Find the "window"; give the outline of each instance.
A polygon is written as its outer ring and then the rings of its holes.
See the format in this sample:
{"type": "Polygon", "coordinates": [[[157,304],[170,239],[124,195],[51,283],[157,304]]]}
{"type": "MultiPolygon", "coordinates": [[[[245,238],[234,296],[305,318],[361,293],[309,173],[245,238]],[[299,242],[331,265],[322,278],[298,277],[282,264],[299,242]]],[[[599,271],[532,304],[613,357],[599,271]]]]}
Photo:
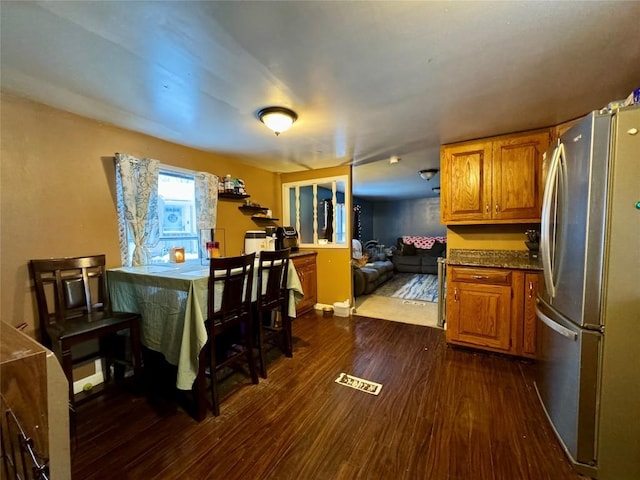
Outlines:
{"type": "Polygon", "coordinates": [[[314,247],[320,246],[335,247],[347,247],[347,237],[349,216],[345,214],[351,210],[347,205],[350,201],[349,193],[348,176],[339,177],[325,178],[283,184],[283,217],[288,224],[295,227],[298,233],[301,246],[314,247]]]}
{"type": "Polygon", "coordinates": [[[198,260],[201,240],[217,233],[216,224],[219,181],[218,177],[208,172],[197,172],[163,165],[157,160],[149,158],[138,158],[125,153],[116,153],[115,160],[116,205],[118,218],[121,261],[123,265],[136,266],[169,261],[172,247],[183,247],[186,259],[198,260]]]}
{"type": "Polygon", "coordinates": [[[197,259],[199,255],[199,249],[198,232],[196,224],[195,199],[195,185],[194,174],[175,170],[162,166],[159,173],[158,182],[158,207],[160,234],[157,243],[149,246],[151,263],[160,263],[169,262],[169,254],[171,247],[179,246],[185,248],[186,259],[197,259]]]}

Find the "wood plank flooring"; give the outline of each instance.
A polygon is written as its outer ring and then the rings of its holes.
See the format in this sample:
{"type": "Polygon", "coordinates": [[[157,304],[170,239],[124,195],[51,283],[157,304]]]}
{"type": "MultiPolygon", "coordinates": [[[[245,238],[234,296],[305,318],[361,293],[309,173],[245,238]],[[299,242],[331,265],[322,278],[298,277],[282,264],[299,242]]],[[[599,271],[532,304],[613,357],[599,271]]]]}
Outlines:
{"type": "Polygon", "coordinates": [[[481,480],[557,480],[585,478],[572,471],[539,406],[531,382],[531,365],[521,360],[447,347],[443,330],[361,317],[323,317],[312,312],[294,321],[294,358],[272,355],[268,379],[236,389],[222,402],[221,417],[210,416],[199,424],[170,398],[119,392],[78,407],[78,438],[72,450],[73,479],[266,479],[285,480],[386,479],[481,480]],[[375,396],[334,383],[340,371],[383,384],[381,394],[375,396]]]}

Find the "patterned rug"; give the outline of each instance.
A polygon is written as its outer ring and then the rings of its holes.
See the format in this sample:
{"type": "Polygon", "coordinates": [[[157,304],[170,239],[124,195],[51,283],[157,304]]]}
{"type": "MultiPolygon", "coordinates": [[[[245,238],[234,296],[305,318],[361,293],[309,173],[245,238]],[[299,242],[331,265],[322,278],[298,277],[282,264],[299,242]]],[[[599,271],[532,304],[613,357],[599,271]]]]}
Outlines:
{"type": "Polygon", "coordinates": [[[396,273],[392,279],[386,282],[375,290],[372,295],[400,298],[407,300],[417,300],[431,302],[438,302],[438,275],[405,273],[396,273]]]}

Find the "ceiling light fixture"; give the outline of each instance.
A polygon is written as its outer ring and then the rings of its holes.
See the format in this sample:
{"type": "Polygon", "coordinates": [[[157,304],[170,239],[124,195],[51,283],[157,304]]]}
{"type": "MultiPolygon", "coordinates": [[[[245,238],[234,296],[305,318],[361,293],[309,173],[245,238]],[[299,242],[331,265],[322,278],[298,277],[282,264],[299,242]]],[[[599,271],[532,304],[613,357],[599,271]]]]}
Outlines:
{"type": "Polygon", "coordinates": [[[424,170],[420,170],[418,173],[420,177],[424,180],[429,180],[435,176],[439,171],[438,169],[426,169],[424,170]]]}
{"type": "Polygon", "coordinates": [[[390,164],[397,164],[401,159],[397,156],[391,156],[389,160],[390,164]]]}
{"type": "Polygon", "coordinates": [[[257,114],[258,119],[262,122],[278,136],[281,133],[289,129],[296,120],[297,120],[298,116],[294,111],[284,107],[272,106],[274,107],[267,107],[260,110],[257,114]]]}

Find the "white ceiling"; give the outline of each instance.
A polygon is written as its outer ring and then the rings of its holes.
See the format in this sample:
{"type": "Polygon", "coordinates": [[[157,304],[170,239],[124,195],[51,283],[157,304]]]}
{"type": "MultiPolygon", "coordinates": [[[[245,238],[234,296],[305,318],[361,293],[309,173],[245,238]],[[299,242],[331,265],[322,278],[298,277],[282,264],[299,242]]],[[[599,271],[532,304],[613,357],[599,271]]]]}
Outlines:
{"type": "Polygon", "coordinates": [[[405,2],[401,1],[339,2],[78,1],[8,2],[1,1],[1,85],[4,90],[95,119],[202,150],[219,152],[272,171],[287,172],[354,163],[354,194],[372,198],[414,198],[434,195],[430,188],[439,185],[439,174],[428,183],[417,176],[418,169],[439,167],[440,144],[549,126],[597,109],[640,86],[640,2],[405,2]],[[277,104],[294,109],[300,117],[291,129],[277,137],[254,117],[259,108],[277,104]],[[392,154],[402,159],[393,166],[388,161],[392,154]]]}

